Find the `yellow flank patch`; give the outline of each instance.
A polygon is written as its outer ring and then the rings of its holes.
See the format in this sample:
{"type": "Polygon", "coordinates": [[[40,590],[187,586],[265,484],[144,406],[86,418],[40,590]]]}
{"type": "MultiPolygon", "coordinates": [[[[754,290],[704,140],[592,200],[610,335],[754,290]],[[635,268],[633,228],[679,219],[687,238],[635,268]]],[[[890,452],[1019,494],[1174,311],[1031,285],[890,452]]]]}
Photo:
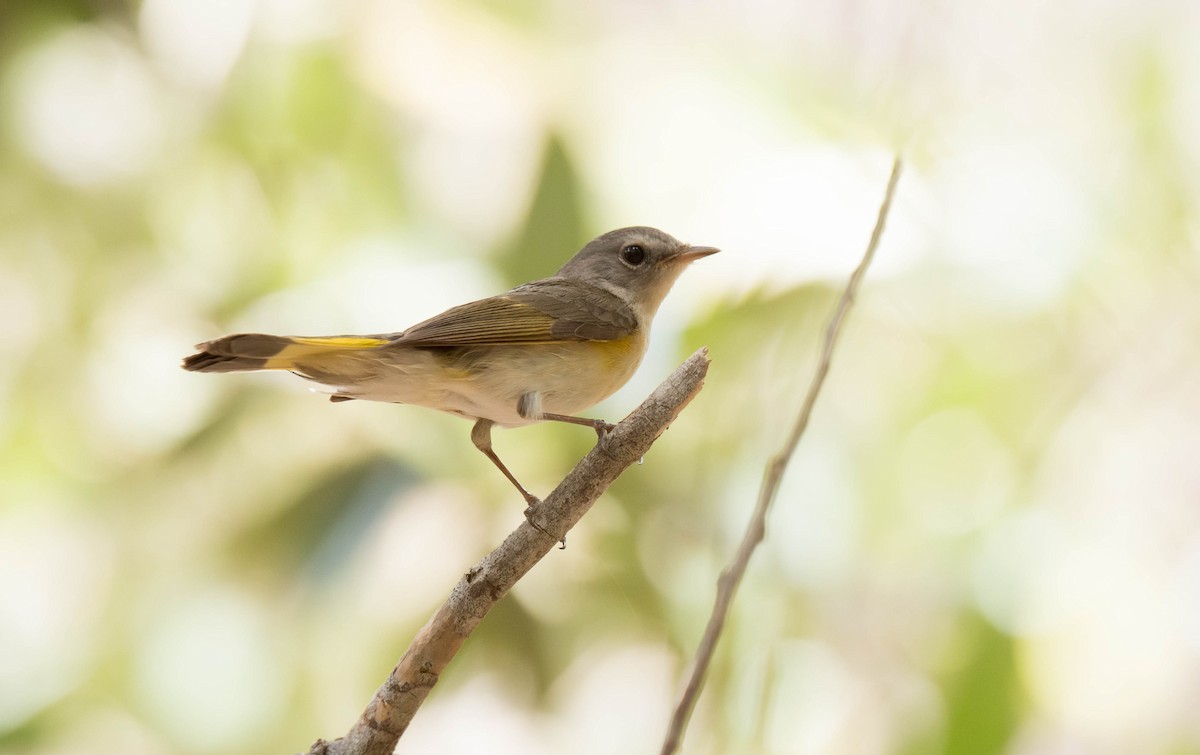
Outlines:
{"type": "Polygon", "coordinates": [[[593,349],[595,353],[603,355],[608,368],[615,368],[624,364],[635,344],[635,337],[631,335],[622,338],[606,341],[595,341],[589,342],[589,348],[593,349]]]}

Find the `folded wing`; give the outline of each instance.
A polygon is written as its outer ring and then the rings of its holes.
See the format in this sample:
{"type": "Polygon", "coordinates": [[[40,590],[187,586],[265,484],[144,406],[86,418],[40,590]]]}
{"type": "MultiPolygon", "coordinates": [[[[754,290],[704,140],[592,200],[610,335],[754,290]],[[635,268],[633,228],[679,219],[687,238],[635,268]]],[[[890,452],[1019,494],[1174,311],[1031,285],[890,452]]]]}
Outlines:
{"type": "Polygon", "coordinates": [[[636,331],[637,321],[631,308],[620,298],[604,289],[572,280],[551,278],[523,285],[505,294],[455,307],[410,328],[392,341],[394,345],[439,346],[491,345],[590,340],[618,340],[636,331]]]}

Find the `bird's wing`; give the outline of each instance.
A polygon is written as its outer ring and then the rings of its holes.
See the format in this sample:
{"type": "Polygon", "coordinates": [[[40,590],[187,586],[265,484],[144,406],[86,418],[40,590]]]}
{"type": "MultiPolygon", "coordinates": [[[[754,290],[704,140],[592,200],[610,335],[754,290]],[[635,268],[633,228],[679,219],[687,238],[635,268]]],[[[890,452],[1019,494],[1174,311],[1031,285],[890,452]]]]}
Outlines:
{"type": "Polygon", "coordinates": [[[391,343],[418,346],[462,346],[593,340],[615,340],[630,335],[637,327],[637,318],[631,308],[617,296],[601,288],[573,280],[551,278],[523,285],[505,294],[454,307],[399,334],[391,343]]]}

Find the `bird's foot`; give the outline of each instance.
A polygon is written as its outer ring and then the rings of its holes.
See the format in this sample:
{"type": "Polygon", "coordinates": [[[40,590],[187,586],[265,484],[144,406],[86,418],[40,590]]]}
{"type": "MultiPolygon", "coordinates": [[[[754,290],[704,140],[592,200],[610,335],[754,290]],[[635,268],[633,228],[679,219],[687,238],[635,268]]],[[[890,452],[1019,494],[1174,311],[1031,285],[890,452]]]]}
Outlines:
{"type": "Polygon", "coordinates": [[[616,428],[616,425],[599,419],[592,420],[591,425],[597,434],[598,441],[601,441],[616,428]]]}
{"type": "MultiPolygon", "coordinates": [[[[545,535],[554,538],[547,530],[534,520],[533,516],[535,507],[541,503],[541,499],[526,493],[526,501],[528,505],[524,511],[524,515],[528,523],[535,529],[545,535]]],[[[565,535],[559,540],[561,549],[565,549],[566,545],[565,535]]]]}

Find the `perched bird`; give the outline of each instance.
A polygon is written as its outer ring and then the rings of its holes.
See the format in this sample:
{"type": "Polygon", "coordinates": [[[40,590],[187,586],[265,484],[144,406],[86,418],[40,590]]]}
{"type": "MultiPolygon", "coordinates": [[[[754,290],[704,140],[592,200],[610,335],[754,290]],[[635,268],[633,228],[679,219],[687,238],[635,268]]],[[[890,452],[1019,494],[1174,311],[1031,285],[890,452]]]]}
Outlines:
{"type": "Polygon", "coordinates": [[[336,402],[356,399],[419,405],[475,420],[471,440],[517,488],[530,506],[538,501],[505,466],[491,447],[492,425],[512,427],[548,420],[591,426],[601,438],[612,426],[602,421],[574,416],[616,392],[633,374],[646,351],[651,323],[664,297],[682,270],[692,261],[718,252],[717,248],[684,244],[651,227],[630,227],[607,232],[587,244],[553,276],[521,285],[506,293],[457,306],[398,333],[361,336],[296,337],[238,333],[197,345],[198,353],[183,359],[183,369],[201,372],[287,370],[322,386],[336,402]]]}

